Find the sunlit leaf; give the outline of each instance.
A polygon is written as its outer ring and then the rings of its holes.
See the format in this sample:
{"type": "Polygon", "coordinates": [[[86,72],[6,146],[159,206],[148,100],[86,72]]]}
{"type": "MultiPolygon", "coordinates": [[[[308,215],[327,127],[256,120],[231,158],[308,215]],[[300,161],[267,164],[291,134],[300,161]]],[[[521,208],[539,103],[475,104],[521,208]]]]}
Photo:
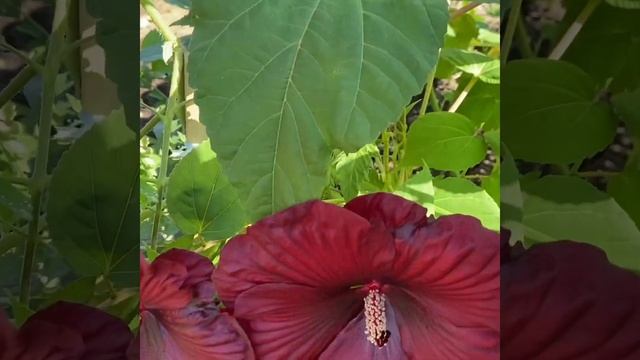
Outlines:
{"type": "Polygon", "coordinates": [[[445,34],[448,13],[446,0],[404,0],[390,1],[367,0],[355,2],[336,0],[284,0],[276,3],[262,0],[194,0],[193,7],[195,30],[190,49],[189,75],[192,85],[197,89],[196,101],[200,108],[201,121],[205,124],[215,150],[226,174],[237,189],[253,220],[308,199],[319,197],[328,180],[327,172],[332,148],[352,152],[373,141],[385,127],[397,120],[412,96],[420,92],[429,71],[433,68],[445,34]]]}
{"type": "Polygon", "coordinates": [[[193,150],[178,163],[172,172],[168,183],[167,206],[170,213],[177,226],[184,232],[191,235],[198,234],[209,240],[225,239],[233,235],[245,225],[245,219],[244,210],[239,201],[238,194],[223,174],[215,154],[207,141],[193,150]]]}

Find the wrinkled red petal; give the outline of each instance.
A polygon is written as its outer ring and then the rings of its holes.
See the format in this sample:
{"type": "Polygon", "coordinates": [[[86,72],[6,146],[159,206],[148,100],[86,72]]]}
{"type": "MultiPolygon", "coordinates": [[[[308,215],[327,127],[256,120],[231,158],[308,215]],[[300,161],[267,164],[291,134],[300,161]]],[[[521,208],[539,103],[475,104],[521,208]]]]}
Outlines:
{"type": "Polygon", "coordinates": [[[602,250],[588,244],[565,241],[536,245],[502,265],[502,354],[504,358],[525,360],[532,359],[582,359],[586,360],[609,359],[640,359],[640,277],[628,271],[610,264],[602,250]]]}
{"type": "Polygon", "coordinates": [[[427,225],[426,209],[415,203],[393,194],[387,193],[376,193],[358,197],[346,204],[345,208],[363,217],[374,225],[382,226],[392,233],[396,237],[406,239],[410,239],[413,234],[417,229],[427,225]]]}
{"type": "Polygon", "coordinates": [[[456,215],[441,217],[415,233],[412,241],[396,240],[396,257],[391,275],[394,280],[393,292],[388,295],[391,302],[404,320],[399,322],[403,336],[413,339],[404,348],[410,355],[431,354],[437,358],[458,358],[491,359],[497,358],[499,342],[500,281],[499,274],[500,240],[498,234],[483,228],[478,220],[469,216],[456,215]],[[440,340],[441,346],[423,339],[428,338],[440,340]]]}
{"type": "MultiPolygon", "coordinates": [[[[380,348],[368,341],[364,333],[365,325],[365,318],[362,312],[347,325],[344,329],[321,355],[319,360],[350,359],[387,360],[404,360],[409,358],[402,348],[402,342],[394,310],[387,306],[386,316],[387,322],[387,327],[391,334],[388,342],[385,346],[380,348]]],[[[421,359],[424,357],[414,357],[414,359],[421,359]]]]}
{"type": "Polygon", "coordinates": [[[211,278],[214,268],[210,260],[196,253],[180,249],[172,249],[160,255],[150,264],[145,260],[141,258],[141,309],[153,309],[174,310],[183,308],[192,302],[194,298],[209,301],[213,299],[214,290],[211,278]]]}
{"type": "MultiPolygon", "coordinates": [[[[13,325],[8,319],[0,307],[0,354],[7,354],[10,349],[16,347],[15,343],[17,340],[17,329],[13,325]]],[[[4,359],[1,355],[0,359],[4,359]]]]}
{"type": "Polygon", "coordinates": [[[104,312],[84,305],[63,302],[59,302],[31,316],[18,332],[17,340],[12,349],[8,352],[7,359],[16,360],[94,359],[101,360],[118,360],[126,358],[126,353],[133,336],[128,327],[123,321],[104,312]]]}
{"type": "Polygon", "coordinates": [[[235,316],[248,322],[247,330],[258,358],[266,360],[293,359],[316,359],[321,352],[362,307],[362,298],[353,291],[334,293],[327,292],[323,289],[291,284],[263,284],[254,287],[241,294],[236,301],[235,316]]]}
{"type": "Polygon", "coordinates": [[[254,359],[253,352],[244,332],[233,317],[227,314],[220,313],[215,309],[186,309],[177,311],[156,312],[142,311],[142,315],[140,338],[140,346],[141,360],[249,360],[254,359]]]}
{"type": "Polygon", "coordinates": [[[327,289],[342,289],[354,285],[363,284],[386,272],[394,254],[393,239],[386,233],[373,228],[365,219],[346,209],[319,201],[311,201],[290,208],[260,221],[249,228],[246,234],[232,238],[222,251],[220,264],[213,276],[221,298],[227,307],[236,308],[236,298],[243,292],[259,284],[278,283],[296,284],[327,289]]]}

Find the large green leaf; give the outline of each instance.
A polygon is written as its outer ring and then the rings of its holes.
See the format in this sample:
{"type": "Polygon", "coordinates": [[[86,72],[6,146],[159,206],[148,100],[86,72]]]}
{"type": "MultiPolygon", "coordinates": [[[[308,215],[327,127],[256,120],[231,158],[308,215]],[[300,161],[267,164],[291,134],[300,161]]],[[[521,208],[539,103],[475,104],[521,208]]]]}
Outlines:
{"type": "Polygon", "coordinates": [[[608,4],[618,7],[628,9],[640,9],[640,0],[606,0],[608,4]]]}
{"type": "Polygon", "coordinates": [[[500,210],[497,204],[485,190],[479,187],[469,180],[462,178],[446,178],[442,179],[435,179],[433,183],[435,191],[434,202],[434,212],[436,217],[438,216],[454,214],[463,214],[472,216],[478,218],[486,228],[497,231],[499,230],[500,222],[500,210]]]}
{"type": "Polygon", "coordinates": [[[126,126],[123,111],[117,111],[100,123],[96,124],[84,135],[64,154],[52,176],[47,213],[47,217],[53,243],[77,272],[85,276],[106,275],[121,284],[134,285],[138,284],[138,253],[139,245],[138,222],[139,167],[138,160],[138,146],[135,134],[126,126]]]}
{"type": "Polygon", "coordinates": [[[596,83],[579,68],[566,62],[538,59],[513,61],[506,66],[502,86],[503,138],[515,158],[542,163],[552,163],[567,164],[584,159],[603,149],[611,142],[615,134],[616,122],[608,105],[600,101],[596,83]]]}
{"type": "Polygon", "coordinates": [[[465,170],[479,163],[486,155],[487,145],[471,120],[460,114],[445,112],[432,112],[422,117],[412,124],[408,134],[406,154],[403,160],[405,164],[419,166],[424,162],[428,163],[430,167],[441,170],[452,170],[456,171],[465,170]]]}
{"type": "Polygon", "coordinates": [[[571,240],[589,243],[603,249],[607,254],[610,261],[621,266],[640,271],[640,232],[633,221],[614,199],[600,191],[584,180],[575,177],[561,176],[547,176],[525,186],[524,211],[525,239],[528,243],[552,242],[558,240],[571,240]]]}
{"type": "Polygon", "coordinates": [[[180,229],[187,234],[193,235],[198,234],[209,240],[225,239],[237,233],[245,224],[245,216],[236,191],[223,174],[215,155],[208,141],[201,144],[178,163],[172,172],[169,180],[167,194],[167,206],[172,218],[180,229]]]}
{"type": "Polygon", "coordinates": [[[194,0],[195,31],[190,47],[190,80],[196,90],[196,101],[200,108],[201,121],[205,124],[220,162],[233,185],[237,188],[253,220],[299,202],[320,196],[327,181],[331,150],[335,148],[352,152],[373,141],[384,128],[397,119],[412,96],[420,92],[429,71],[433,68],[446,31],[447,3],[443,0],[402,0],[390,1],[368,0],[194,0]]]}

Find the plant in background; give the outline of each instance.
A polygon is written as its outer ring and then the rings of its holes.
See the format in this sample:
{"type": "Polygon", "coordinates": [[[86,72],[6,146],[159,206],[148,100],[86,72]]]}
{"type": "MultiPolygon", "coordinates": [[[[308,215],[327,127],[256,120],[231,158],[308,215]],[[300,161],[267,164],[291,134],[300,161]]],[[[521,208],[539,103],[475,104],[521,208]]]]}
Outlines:
{"type": "Polygon", "coordinates": [[[504,145],[501,212],[504,231],[502,278],[501,344],[503,356],[522,359],[555,358],[631,359],[640,356],[639,328],[640,264],[640,214],[637,202],[640,186],[639,128],[640,112],[640,79],[637,65],[640,61],[638,1],[519,1],[513,0],[503,38],[503,61],[506,65],[503,72],[504,145]]]}
{"type": "MultiPolygon", "coordinates": [[[[136,328],[138,268],[137,216],[138,166],[134,128],[136,117],[124,117],[130,107],[117,100],[123,89],[116,75],[135,77],[135,65],[127,70],[113,63],[113,38],[118,39],[118,52],[135,43],[120,37],[118,32],[137,28],[122,6],[118,11],[105,11],[98,1],[86,0],[86,10],[95,20],[79,13],[80,1],[73,0],[41,1],[8,1],[0,5],[0,15],[13,19],[1,30],[2,66],[17,61],[17,67],[0,92],[0,283],[4,291],[0,294],[1,312],[6,312],[13,328],[19,328],[16,341],[10,341],[8,351],[17,351],[23,358],[36,359],[59,356],[94,357],[99,353],[123,357],[132,337],[129,327],[136,328]],[[87,55],[83,50],[99,46],[105,51],[106,61],[87,55]],[[95,25],[95,36],[82,37],[81,23],[95,25]],[[106,74],[98,74],[92,66],[97,61],[106,65],[106,74]],[[95,101],[95,87],[100,87],[100,102],[95,101]]],[[[120,62],[127,56],[116,55],[120,62]]]]}

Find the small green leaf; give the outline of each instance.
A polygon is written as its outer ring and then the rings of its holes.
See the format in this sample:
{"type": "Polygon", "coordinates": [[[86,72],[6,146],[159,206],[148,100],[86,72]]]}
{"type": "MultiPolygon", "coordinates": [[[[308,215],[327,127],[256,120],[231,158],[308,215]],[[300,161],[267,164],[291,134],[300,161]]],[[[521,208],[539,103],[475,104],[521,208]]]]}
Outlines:
{"type": "Polygon", "coordinates": [[[167,191],[167,206],[172,218],[180,229],[187,234],[191,235],[198,234],[209,240],[225,239],[236,234],[245,224],[245,216],[244,211],[239,201],[238,193],[231,185],[223,173],[217,160],[216,155],[211,149],[209,141],[201,144],[193,150],[178,163],[170,175],[167,191]]]}
{"type": "Polygon", "coordinates": [[[640,87],[634,90],[636,91],[624,91],[613,96],[612,100],[616,112],[625,123],[629,129],[636,137],[640,138],[640,87]]]}
{"type": "Polygon", "coordinates": [[[342,151],[337,157],[335,163],[335,170],[334,174],[337,182],[339,184],[345,201],[348,201],[359,195],[361,189],[363,184],[370,181],[371,176],[376,174],[371,172],[374,158],[379,157],[379,150],[374,144],[368,144],[356,152],[347,154],[342,151]]]}
{"type": "Polygon", "coordinates": [[[433,212],[434,206],[434,197],[435,193],[431,171],[425,164],[420,172],[412,176],[402,187],[395,191],[396,194],[419,204],[433,212]]]}
{"type": "Polygon", "coordinates": [[[490,175],[482,179],[481,184],[482,188],[493,198],[496,204],[500,204],[500,166],[496,165],[490,175]]]}
{"type": "Polygon", "coordinates": [[[106,119],[95,125],[73,144],[71,148],[64,154],[52,176],[47,214],[53,244],[78,273],[85,276],[106,275],[116,283],[133,286],[138,283],[138,251],[139,247],[138,220],[139,177],[138,148],[136,136],[125,124],[124,115],[121,110],[112,114],[106,119]]]}
{"type": "Polygon", "coordinates": [[[621,174],[610,179],[607,190],[608,192],[636,223],[636,226],[640,228],[640,169],[629,168],[621,174]]]}
{"type": "Polygon", "coordinates": [[[455,113],[441,112],[433,112],[421,117],[413,123],[408,133],[406,153],[403,162],[407,165],[420,166],[426,161],[433,169],[458,171],[465,170],[475,165],[485,158],[487,147],[483,139],[471,121],[463,115],[455,113]]]}
{"type": "Polygon", "coordinates": [[[469,215],[478,218],[487,229],[498,231],[500,224],[500,209],[496,203],[487,192],[470,181],[463,178],[445,178],[443,179],[435,179],[433,183],[435,189],[434,204],[434,211],[436,217],[444,215],[459,214],[469,215]]]}
{"type": "Polygon", "coordinates": [[[570,240],[592,244],[604,250],[611,262],[636,271],[640,270],[640,263],[637,258],[640,253],[640,232],[633,221],[614,199],[607,194],[600,191],[587,182],[579,178],[566,176],[547,176],[527,185],[523,189],[525,193],[524,204],[524,211],[525,239],[527,244],[565,240],[570,240]]]}
{"type": "Polygon", "coordinates": [[[505,79],[502,85],[502,100],[504,116],[503,137],[515,158],[542,163],[570,164],[588,157],[603,149],[610,144],[615,134],[616,124],[609,106],[600,100],[596,84],[589,76],[577,67],[567,62],[538,59],[511,61],[505,68],[505,79]]]}
{"type": "Polygon", "coordinates": [[[453,48],[444,48],[441,53],[442,58],[450,62],[460,70],[479,78],[481,81],[492,84],[500,84],[500,61],[479,52],[453,48]]]}
{"type": "Polygon", "coordinates": [[[17,327],[19,327],[24,324],[29,317],[35,313],[29,306],[19,301],[17,298],[13,298],[10,302],[14,320],[17,327]]]}
{"type": "Polygon", "coordinates": [[[483,135],[486,142],[496,155],[498,158],[500,155],[500,147],[501,143],[500,138],[500,130],[498,129],[494,129],[496,130],[491,130],[484,133],[483,135]]]}
{"type": "Polygon", "coordinates": [[[483,128],[486,130],[498,129],[500,126],[500,85],[496,84],[490,84],[482,82],[478,82],[471,90],[459,108],[457,113],[467,116],[478,127],[482,124],[484,124],[483,128]]]}

